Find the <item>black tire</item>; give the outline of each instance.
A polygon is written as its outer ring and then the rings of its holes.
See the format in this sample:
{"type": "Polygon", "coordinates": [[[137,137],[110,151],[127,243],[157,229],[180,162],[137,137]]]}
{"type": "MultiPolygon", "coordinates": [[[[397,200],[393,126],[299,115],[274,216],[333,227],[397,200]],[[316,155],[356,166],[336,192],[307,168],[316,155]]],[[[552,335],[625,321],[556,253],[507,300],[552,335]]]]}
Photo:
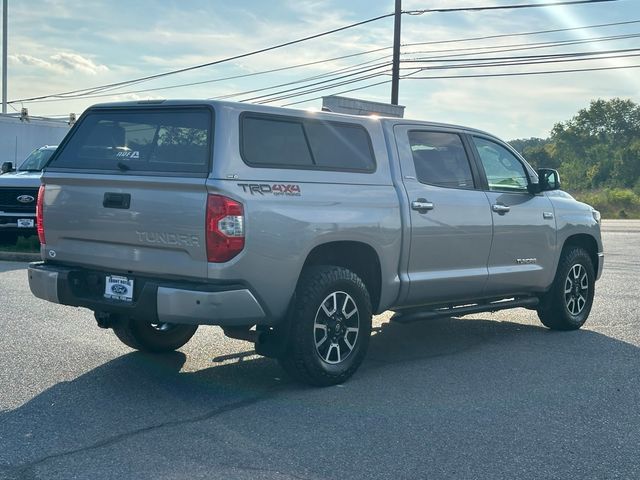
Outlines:
{"type": "Polygon", "coordinates": [[[0,232],[0,245],[14,245],[17,243],[18,237],[18,233],[16,232],[0,232]]]}
{"type": "Polygon", "coordinates": [[[368,347],[371,331],[372,308],[369,294],[362,280],[353,272],[345,268],[333,266],[314,266],[304,270],[297,286],[293,307],[290,312],[290,330],[286,352],[279,360],[285,371],[297,381],[316,386],[328,386],[342,383],[354,374],[362,362],[368,347]]]}
{"type": "Polygon", "coordinates": [[[134,349],[146,352],[159,353],[172,351],[181,347],[187,343],[195,333],[198,327],[197,325],[161,324],[153,324],[130,318],[122,318],[113,323],[113,330],[118,339],[128,346],[134,349]]]}
{"type": "Polygon", "coordinates": [[[584,248],[570,246],[565,248],[561,256],[555,278],[551,288],[541,299],[537,312],[542,323],[549,328],[555,330],[575,330],[580,328],[586,321],[591,310],[595,291],[595,276],[594,267],[590,256],[584,248]]]}

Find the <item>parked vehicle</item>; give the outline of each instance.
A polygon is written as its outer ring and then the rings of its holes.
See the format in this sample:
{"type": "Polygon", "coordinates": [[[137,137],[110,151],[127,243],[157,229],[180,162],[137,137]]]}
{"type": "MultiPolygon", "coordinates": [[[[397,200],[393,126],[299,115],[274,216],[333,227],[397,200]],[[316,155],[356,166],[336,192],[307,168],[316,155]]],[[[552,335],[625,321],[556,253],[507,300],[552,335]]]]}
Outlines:
{"type": "Polygon", "coordinates": [[[44,169],[38,202],[38,226],[44,262],[29,265],[29,284],[35,296],[52,302],[92,309],[100,327],[111,327],[120,340],[132,348],[160,353],[182,347],[201,325],[220,325],[228,336],[254,341],[258,353],[276,358],[297,379],[314,385],[331,385],[348,379],[363,361],[370,336],[372,315],[393,309],[399,322],[520,307],[536,309],[543,324],[555,330],[579,329],[587,319],[604,263],[598,212],[561,191],[558,173],[548,169],[534,170],[510,146],[490,134],[470,128],[404,119],[361,117],[224,102],[164,101],[97,105],[87,111],[44,169]]]}
{"type": "Polygon", "coordinates": [[[57,147],[53,146],[44,146],[33,150],[16,170],[11,162],[3,162],[0,177],[0,244],[15,244],[19,236],[26,237],[37,234],[35,225],[37,196],[40,183],[40,175],[42,169],[57,147]]]}

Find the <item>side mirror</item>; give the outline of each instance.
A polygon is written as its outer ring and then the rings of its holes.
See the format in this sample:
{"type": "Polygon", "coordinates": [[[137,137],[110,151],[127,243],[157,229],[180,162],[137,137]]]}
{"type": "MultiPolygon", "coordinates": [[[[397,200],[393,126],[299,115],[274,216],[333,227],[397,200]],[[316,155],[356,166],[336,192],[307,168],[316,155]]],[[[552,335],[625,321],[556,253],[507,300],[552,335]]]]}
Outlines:
{"type": "Polygon", "coordinates": [[[2,174],[7,173],[13,171],[13,166],[12,162],[3,162],[0,168],[0,171],[2,174]]]}
{"type": "Polygon", "coordinates": [[[556,190],[560,189],[561,185],[560,177],[558,171],[554,169],[540,168],[537,172],[539,179],[540,191],[545,191],[556,190]]]}

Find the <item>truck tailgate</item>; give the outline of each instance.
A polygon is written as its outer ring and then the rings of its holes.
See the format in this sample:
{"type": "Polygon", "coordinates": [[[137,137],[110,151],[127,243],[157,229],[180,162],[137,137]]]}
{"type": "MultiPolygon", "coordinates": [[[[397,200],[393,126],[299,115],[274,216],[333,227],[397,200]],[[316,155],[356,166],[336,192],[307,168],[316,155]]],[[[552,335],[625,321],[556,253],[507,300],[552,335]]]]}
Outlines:
{"type": "Polygon", "coordinates": [[[205,218],[206,194],[205,179],[139,176],[67,174],[48,173],[45,178],[44,221],[46,244],[42,250],[46,260],[141,274],[157,274],[204,279],[207,275],[207,260],[205,234],[205,218]]]}

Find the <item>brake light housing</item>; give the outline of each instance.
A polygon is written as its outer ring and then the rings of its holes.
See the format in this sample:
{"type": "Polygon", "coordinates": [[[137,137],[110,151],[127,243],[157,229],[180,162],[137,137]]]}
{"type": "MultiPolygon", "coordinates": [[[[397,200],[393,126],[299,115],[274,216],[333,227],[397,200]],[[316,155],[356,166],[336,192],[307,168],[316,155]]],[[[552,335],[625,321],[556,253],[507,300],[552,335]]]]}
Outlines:
{"type": "Polygon", "coordinates": [[[45,233],[43,219],[43,212],[45,189],[45,185],[41,184],[37,195],[36,212],[36,221],[38,237],[41,244],[46,244],[45,233]]]}
{"type": "Polygon", "coordinates": [[[206,219],[206,246],[208,261],[214,263],[220,263],[228,261],[235,257],[244,249],[245,241],[245,234],[244,209],[242,204],[230,198],[220,195],[209,194],[207,198],[206,219]]]}

